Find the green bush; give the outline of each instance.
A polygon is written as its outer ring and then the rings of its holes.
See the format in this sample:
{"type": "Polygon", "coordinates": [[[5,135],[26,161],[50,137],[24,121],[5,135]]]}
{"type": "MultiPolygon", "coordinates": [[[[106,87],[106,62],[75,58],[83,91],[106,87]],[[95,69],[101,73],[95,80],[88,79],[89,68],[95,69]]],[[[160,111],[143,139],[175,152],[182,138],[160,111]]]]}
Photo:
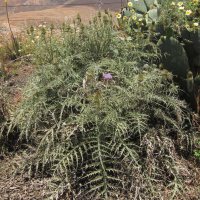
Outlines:
{"type": "Polygon", "coordinates": [[[172,74],[157,68],[152,65],[160,55],[151,42],[148,37],[142,40],[138,39],[134,41],[121,40],[108,23],[96,22],[89,27],[85,27],[83,32],[71,33],[64,32],[59,36],[46,36],[40,42],[36,51],[36,58],[40,60],[37,71],[32,77],[23,92],[23,98],[17,108],[11,125],[20,127],[20,139],[26,139],[31,145],[30,149],[34,154],[24,156],[25,162],[21,169],[25,170],[28,168],[31,176],[35,173],[47,173],[60,182],[53,195],[58,196],[65,190],[73,193],[79,199],[106,199],[126,197],[130,200],[134,197],[143,199],[148,198],[160,199],[160,195],[164,197],[167,191],[171,198],[180,197],[184,195],[184,176],[191,177],[186,167],[181,164],[177,165],[179,158],[176,153],[175,143],[184,145],[192,150],[193,132],[190,122],[190,114],[187,110],[185,102],[178,99],[178,88],[172,81],[172,74]],[[104,78],[104,74],[110,74],[112,78],[104,78]]]}

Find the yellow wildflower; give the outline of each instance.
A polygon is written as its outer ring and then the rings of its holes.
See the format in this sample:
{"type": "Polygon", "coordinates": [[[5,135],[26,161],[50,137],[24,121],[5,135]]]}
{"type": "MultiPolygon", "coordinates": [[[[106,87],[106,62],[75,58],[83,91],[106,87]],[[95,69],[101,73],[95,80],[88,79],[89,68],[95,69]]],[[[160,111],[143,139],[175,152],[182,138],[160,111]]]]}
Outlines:
{"type": "Polygon", "coordinates": [[[138,18],[135,16],[133,16],[133,19],[136,20],[138,18]]]}
{"type": "Polygon", "coordinates": [[[117,14],[117,18],[121,18],[121,14],[117,14]]]}
{"type": "Polygon", "coordinates": [[[128,2],[128,6],[133,7],[133,3],[132,2],[128,2]]]}
{"type": "Polygon", "coordinates": [[[186,10],[186,15],[189,15],[193,12],[191,10],[186,10]]]}
{"type": "Polygon", "coordinates": [[[183,5],[183,2],[179,2],[178,5],[181,6],[183,5]]]}

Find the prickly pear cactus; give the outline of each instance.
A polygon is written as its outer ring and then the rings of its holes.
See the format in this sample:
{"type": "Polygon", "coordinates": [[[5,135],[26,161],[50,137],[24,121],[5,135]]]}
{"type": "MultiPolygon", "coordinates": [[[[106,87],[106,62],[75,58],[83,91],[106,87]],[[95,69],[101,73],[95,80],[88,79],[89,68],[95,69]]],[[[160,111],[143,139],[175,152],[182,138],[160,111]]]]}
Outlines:
{"type": "Polygon", "coordinates": [[[189,71],[189,65],[187,56],[185,51],[179,41],[172,37],[168,38],[164,36],[163,38],[159,40],[157,44],[159,48],[160,48],[163,55],[162,61],[164,68],[171,72],[179,77],[187,78],[187,71],[189,71]]]}
{"type": "Polygon", "coordinates": [[[168,2],[171,2],[171,0],[157,0],[157,3],[163,5],[167,5],[168,2]]]}
{"type": "Polygon", "coordinates": [[[186,27],[181,27],[181,37],[185,40],[190,40],[191,38],[190,33],[187,29],[186,27]]]}
{"type": "Polygon", "coordinates": [[[149,19],[156,21],[158,18],[160,14],[160,9],[152,9],[147,12],[148,14],[149,19]]]}
{"type": "Polygon", "coordinates": [[[194,82],[199,85],[200,85],[200,75],[199,75],[195,77],[194,82]]]}
{"type": "MultiPolygon", "coordinates": [[[[127,3],[127,5],[129,1],[130,2],[133,4],[133,7],[132,7],[136,13],[140,14],[144,14],[148,12],[149,11],[150,11],[151,4],[152,5],[154,5],[154,1],[156,0],[140,0],[136,1],[132,0],[128,0],[127,3]]],[[[131,8],[130,10],[131,7],[126,7],[122,9],[122,15],[128,17],[131,15],[131,10],[130,12],[131,8]]],[[[155,17],[156,19],[158,15],[157,11],[151,11],[149,15],[151,15],[154,19],[155,21],[155,17]]]]}
{"type": "Polygon", "coordinates": [[[129,15],[130,17],[132,13],[131,14],[131,9],[129,7],[125,7],[124,9],[123,7],[121,14],[122,12],[122,19],[125,15],[128,19],[129,15]]]}
{"type": "Polygon", "coordinates": [[[166,31],[165,32],[165,28],[163,24],[159,22],[156,22],[155,25],[155,32],[159,32],[161,35],[165,35],[166,31]]]}
{"type": "Polygon", "coordinates": [[[194,43],[194,45],[193,46],[197,53],[200,54],[200,28],[198,28],[200,27],[196,28],[196,30],[191,32],[191,39],[194,43]]]}
{"type": "Polygon", "coordinates": [[[150,9],[150,5],[153,5],[154,1],[155,0],[140,0],[138,1],[130,0],[127,2],[132,2],[133,6],[133,8],[134,8],[136,12],[145,13],[150,9]]]}
{"type": "Polygon", "coordinates": [[[146,4],[148,11],[150,9],[151,5],[154,5],[155,0],[144,0],[145,5],[146,4]]]}
{"type": "MultiPolygon", "coordinates": [[[[156,0],[137,0],[139,1],[132,0],[128,0],[127,3],[127,7],[122,8],[121,13],[122,14],[122,18],[124,18],[125,15],[127,19],[128,18],[129,25],[131,25],[131,28],[134,28],[134,31],[138,32],[135,30],[139,28],[132,23],[138,21],[138,19],[143,18],[145,18],[145,21],[147,26],[145,30],[150,28],[152,26],[152,22],[157,20],[158,19],[160,14],[160,10],[159,5],[158,5],[156,0]],[[152,9],[152,5],[156,5],[159,6],[155,9],[152,9]],[[130,2],[132,3],[132,6],[128,6],[129,1],[130,2]],[[134,20],[132,20],[132,17],[134,17],[134,20]]],[[[155,31],[159,28],[155,27],[157,28],[153,28],[155,31]]]]}
{"type": "Polygon", "coordinates": [[[166,29],[166,37],[168,38],[172,37],[174,32],[171,26],[168,26],[166,29]]]}

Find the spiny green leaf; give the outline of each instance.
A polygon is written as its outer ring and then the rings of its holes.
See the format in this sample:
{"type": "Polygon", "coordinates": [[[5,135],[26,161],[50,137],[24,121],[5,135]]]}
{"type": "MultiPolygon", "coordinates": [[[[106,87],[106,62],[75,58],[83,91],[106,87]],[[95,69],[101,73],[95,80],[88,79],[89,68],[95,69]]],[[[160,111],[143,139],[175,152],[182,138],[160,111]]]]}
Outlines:
{"type": "Polygon", "coordinates": [[[97,170],[89,173],[85,176],[82,178],[86,178],[97,174],[101,174],[102,170],[100,169],[97,170]]]}
{"type": "Polygon", "coordinates": [[[100,184],[94,187],[87,192],[88,193],[93,192],[91,191],[96,191],[104,186],[104,183],[100,184]]]}
{"type": "Polygon", "coordinates": [[[107,169],[106,167],[106,171],[110,171],[119,173],[123,173],[124,172],[118,169],[108,167],[107,169]]]}
{"type": "Polygon", "coordinates": [[[114,190],[121,189],[121,188],[112,184],[108,183],[108,185],[107,183],[108,187],[113,189],[114,190]]]}
{"type": "Polygon", "coordinates": [[[123,180],[121,180],[121,179],[110,176],[107,176],[107,179],[111,179],[119,182],[123,182],[123,180]]]}
{"type": "Polygon", "coordinates": [[[97,181],[98,183],[99,180],[103,180],[103,176],[98,176],[96,177],[85,184],[84,186],[90,184],[95,185],[97,181]]]}

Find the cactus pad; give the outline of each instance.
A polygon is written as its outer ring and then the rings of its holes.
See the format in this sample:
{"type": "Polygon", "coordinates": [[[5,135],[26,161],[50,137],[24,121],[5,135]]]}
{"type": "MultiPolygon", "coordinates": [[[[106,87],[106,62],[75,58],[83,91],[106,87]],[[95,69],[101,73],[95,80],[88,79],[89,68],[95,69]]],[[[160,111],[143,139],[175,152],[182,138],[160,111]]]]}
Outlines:
{"type": "Polygon", "coordinates": [[[171,38],[164,37],[164,39],[162,42],[161,38],[158,42],[158,45],[163,55],[162,63],[163,63],[165,69],[166,69],[179,77],[187,78],[187,72],[189,68],[189,65],[187,56],[185,51],[179,41],[174,38],[171,37],[171,38]],[[167,55],[164,55],[165,54],[167,55]]]}
{"type": "Polygon", "coordinates": [[[154,5],[154,0],[144,0],[144,2],[146,5],[149,11],[151,5],[154,5]]]}
{"type": "Polygon", "coordinates": [[[186,27],[181,27],[181,35],[183,39],[190,40],[190,33],[187,29],[186,27]]]}
{"type": "Polygon", "coordinates": [[[158,19],[159,15],[159,13],[158,9],[152,9],[147,12],[149,14],[149,18],[152,20],[154,20],[154,21],[158,19]]]}
{"type": "MultiPolygon", "coordinates": [[[[133,5],[133,9],[134,8],[136,12],[145,13],[147,12],[147,6],[145,0],[133,1],[135,0],[129,0],[130,3],[131,1],[133,5]]],[[[149,0],[147,1],[151,1],[153,0],[149,0]]]]}
{"type": "Polygon", "coordinates": [[[193,46],[197,53],[200,54],[200,28],[198,28],[193,32],[191,32],[191,38],[194,43],[194,45],[193,46]]]}
{"type": "Polygon", "coordinates": [[[200,75],[196,76],[194,80],[196,84],[200,85],[200,75]]]}

